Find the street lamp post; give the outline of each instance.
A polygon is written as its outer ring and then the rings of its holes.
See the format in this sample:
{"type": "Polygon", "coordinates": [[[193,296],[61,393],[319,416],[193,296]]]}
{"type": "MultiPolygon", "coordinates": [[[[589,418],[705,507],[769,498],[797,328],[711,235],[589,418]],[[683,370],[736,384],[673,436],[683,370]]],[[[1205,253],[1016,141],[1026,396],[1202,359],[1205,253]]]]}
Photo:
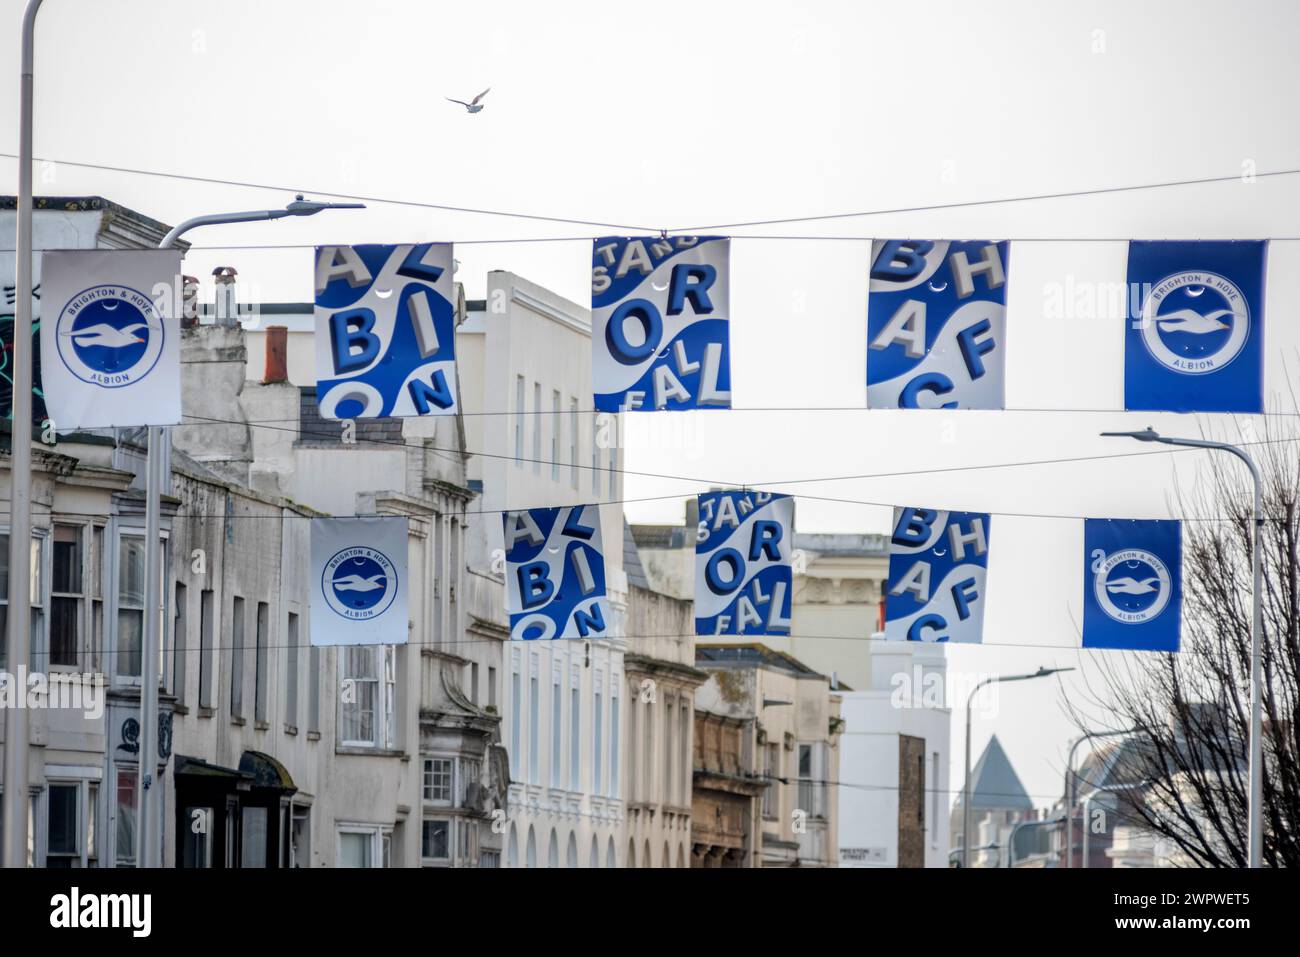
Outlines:
{"type": "Polygon", "coordinates": [[[1072,868],[1073,850],[1073,829],[1072,824],[1074,807],[1077,797],[1077,775],[1075,771],[1075,757],[1078,747],[1085,742],[1103,737],[1118,736],[1135,733],[1137,729],[1086,732],[1071,743],[1065,773],[1066,814],[1065,819],[1065,868],[1072,868]]]}
{"type": "Polygon", "coordinates": [[[1073,668],[1049,668],[1041,667],[1034,673],[1006,676],[992,676],[977,683],[968,697],[966,712],[965,741],[965,776],[963,794],[962,867],[970,868],[970,834],[972,823],[971,776],[971,712],[975,695],[986,685],[995,683],[1028,680],[1074,670],[1073,668]]]}
{"type": "Polygon", "coordinates": [[[1226,451],[1240,459],[1247,466],[1254,484],[1254,516],[1252,536],[1252,573],[1253,581],[1251,639],[1251,711],[1249,737],[1248,868],[1261,867],[1262,837],[1262,688],[1261,670],[1262,648],[1262,543],[1263,521],[1261,476],[1252,458],[1242,449],[1231,444],[1206,440],[1164,437],[1149,428],[1138,431],[1100,433],[1105,437],[1126,437],[1145,442],[1155,442],[1176,446],[1226,451]]]}
{"type": "Polygon", "coordinates": [[[1145,781],[1135,784],[1113,784],[1096,787],[1085,796],[1083,803],[1083,820],[1082,853],[1081,868],[1090,868],[1090,860],[1089,835],[1091,830],[1088,820],[1088,811],[1094,797],[1100,794],[1117,793],[1138,789],[1149,785],[1150,781],[1145,781]]]}
{"type": "MultiPolygon", "coordinates": [[[[160,866],[161,819],[157,819],[160,803],[152,800],[153,767],[157,758],[159,659],[161,618],[163,605],[160,536],[160,502],[162,491],[169,483],[170,436],[168,427],[152,426],[148,429],[145,514],[146,540],[144,607],[151,610],[145,617],[142,647],[140,741],[138,777],[139,813],[139,867],[160,866]]],[[[304,200],[301,194],[283,209],[263,210],[203,215],[189,219],[170,230],[159,244],[160,249],[171,248],[183,233],[200,226],[265,221],[294,216],[310,216],[325,209],[364,208],[362,204],[335,204],[304,200]]]]}
{"type": "MultiPolygon", "coordinates": [[[[20,43],[20,90],[19,147],[13,344],[9,558],[7,642],[10,668],[28,664],[30,653],[31,444],[32,436],[32,290],[33,274],[32,209],[33,201],[32,168],[33,157],[32,130],[34,75],[34,27],[41,0],[29,0],[24,13],[20,43]]],[[[23,708],[9,708],[6,715],[5,768],[3,800],[4,866],[25,867],[28,812],[28,766],[29,735],[27,710],[23,708]]]]}

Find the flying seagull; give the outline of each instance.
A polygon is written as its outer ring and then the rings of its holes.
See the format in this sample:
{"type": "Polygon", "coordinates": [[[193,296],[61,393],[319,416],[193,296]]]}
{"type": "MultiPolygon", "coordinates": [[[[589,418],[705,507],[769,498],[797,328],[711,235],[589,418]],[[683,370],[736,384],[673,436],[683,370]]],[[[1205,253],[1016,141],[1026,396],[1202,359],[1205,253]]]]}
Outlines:
{"type": "Polygon", "coordinates": [[[366,578],[354,573],[331,581],[337,591],[348,591],[367,592],[386,587],[378,583],[386,577],[382,573],[366,578]]]}
{"type": "Polygon", "coordinates": [[[134,333],[138,330],[147,328],[147,323],[136,323],[125,326],[119,329],[107,323],[101,323],[62,333],[73,338],[78,347],[101,346],[116,349],[147,341],[134,333]]]}
{"type": "Polygon", "coordinates": [[[1232,309],[1222,309],[1203,315],[1191,308],[1183,308],[1159,317],[1156,320],[1162,332],[1185,332],[1195,334],[1204,334],[1228,329],[1229,325],[1221,321],[1221,317],[1233,315],[1232,309]]]}
{"type": "Polygon", "coordinates": [[[1155,577],[1147,578],[1140,581],[1130,577],[1123,577],[1106,582],[1107,591],[1114,593],[1136,595],[1147,594],[1158,590],[1157,586],[1159,579],[1155,577]]]}
{"type": "Polygon", "coordinates": [[[482,100],[490,90],[490,87],[476,96],[472,101],[467,103],[462,101],[451,98],[445,98],[451,102],[456,103],[465,107],[468,113],[474,114],[481,111],[483,108],[482,100]]]}

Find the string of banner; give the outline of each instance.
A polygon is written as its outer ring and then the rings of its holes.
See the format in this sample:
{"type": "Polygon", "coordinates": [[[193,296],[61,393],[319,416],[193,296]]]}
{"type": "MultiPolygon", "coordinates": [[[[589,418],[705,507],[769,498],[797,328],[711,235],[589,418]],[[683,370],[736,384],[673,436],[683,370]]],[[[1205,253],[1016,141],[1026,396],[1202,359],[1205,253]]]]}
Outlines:
{"type": "MultiPolygon", "coordinates": [[[[730,237],[663,234],[592,240],[591,311],[593,409],[606,413],[731,409],[730,237]]],[[[458,415],[452,243],[316,246],[314,266],[318,406],[326,420],[458,415]]],[[[136,251],[72,250],[43,253],[40,371],[46,409],[61,431],[108,427],[173,425],[181,422],[180,324],[173,293],[182,255],[176,250],[136,251]]],[[[1125,410],[1262,414],[1266,241],[1129,241],[1123,386],[1125,410]]],[[[874,240],[869,271],[866,396],[868,408],[1003,410],[1010,241],[937,241],[874,240]]],[[[746,489],[699,494],[694,605],[697,635],[791,635],[794,498],[784,493],[746,489]]],[[[598,504],[502,512],[507,607],[513,639],[605,638],[612,627],[598,504]]],[[[894,506],[885,610],[886,639],[981,643],[992,514],[894,506]]],[[[1084,518],[1082,647],[1177,652],[1181,621],[1181,521],[1084,518]]],[[[407,643],[407,520],[402,516],[311,518],[312,645],[407,643]]]]}

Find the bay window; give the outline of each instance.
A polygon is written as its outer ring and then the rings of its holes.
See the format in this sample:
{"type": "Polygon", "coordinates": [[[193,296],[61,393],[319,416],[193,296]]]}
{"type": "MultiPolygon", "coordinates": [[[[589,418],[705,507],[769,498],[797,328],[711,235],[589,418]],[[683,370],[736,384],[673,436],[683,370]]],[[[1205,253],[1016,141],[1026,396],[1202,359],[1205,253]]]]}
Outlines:
{"type": "Polygon", "coordinates": [[[347,684],[342,698],[341,743],[346,746],[381,748],[393,748],[396,682],[394,647],[389,645],[350,646],[340,649],[343,656],[343,678],[347,684]]]}

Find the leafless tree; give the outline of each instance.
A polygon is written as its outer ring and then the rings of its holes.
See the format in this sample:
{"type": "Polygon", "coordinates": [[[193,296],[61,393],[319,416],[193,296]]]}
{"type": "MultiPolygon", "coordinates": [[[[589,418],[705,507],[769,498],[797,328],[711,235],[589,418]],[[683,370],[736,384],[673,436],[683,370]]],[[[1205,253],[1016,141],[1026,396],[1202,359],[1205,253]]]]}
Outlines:
{"type": "MultiPolygon", "coordinates": [[[[1250,716],[1253,488],[1245,469],[1232,457],[1211,452],[1195,487],[1176,486],[1171,505],[1183,519],[1183,620],[1180,654],[1129,653],[1097,656],[1101,676],[1080,701],[1065,703],[1079,729],[1135,729],[1123,777],[1145,785],[1119,800],[1116,817],[1170,841],[1197,867],[1244,867],[1247,863],[1248,743],[1250,716]]],[[[1261,470],[1264,488],[1263,569],[1263,865],[1278,867],[1300,866],[1300,729],[1296,722],[1300,680],[1300,598],[1298,594],[1297,521],[1300,516],[1300,430],[1289,416],[1276,416],[1260,434],[1246,434],[1245,441],[1261,470]]]]}

